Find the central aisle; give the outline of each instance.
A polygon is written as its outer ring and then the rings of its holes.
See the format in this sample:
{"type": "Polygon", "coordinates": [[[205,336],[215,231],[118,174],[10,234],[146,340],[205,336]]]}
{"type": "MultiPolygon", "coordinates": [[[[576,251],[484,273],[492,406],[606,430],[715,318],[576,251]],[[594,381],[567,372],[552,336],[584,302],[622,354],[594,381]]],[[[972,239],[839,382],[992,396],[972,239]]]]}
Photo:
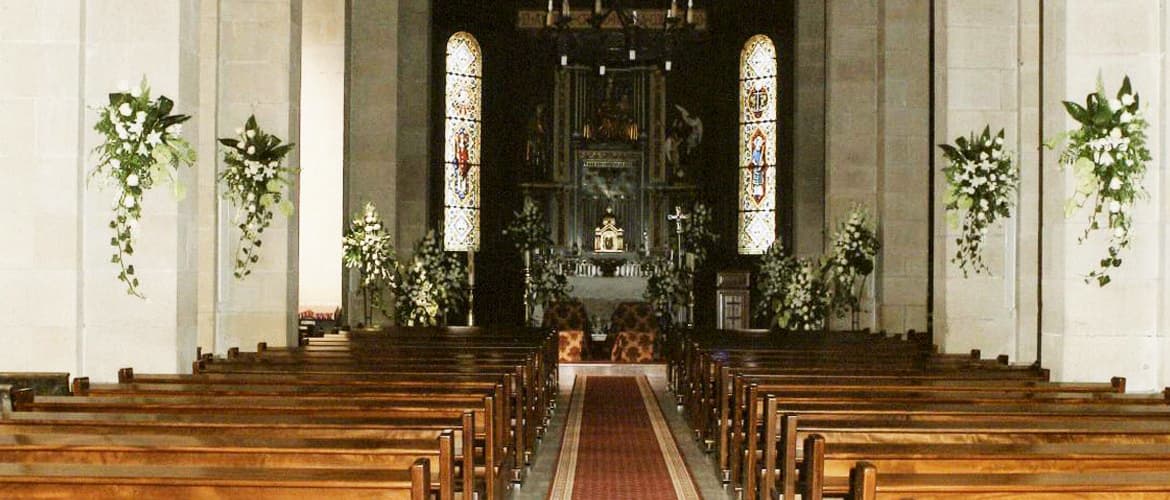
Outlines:
{"type": "Polygon", "coordinates": [[[581,374],[576,377],[550,495],[551,499],[699,499],[699,494],[648,381],[645,376],[593,376],[581,374]]]}

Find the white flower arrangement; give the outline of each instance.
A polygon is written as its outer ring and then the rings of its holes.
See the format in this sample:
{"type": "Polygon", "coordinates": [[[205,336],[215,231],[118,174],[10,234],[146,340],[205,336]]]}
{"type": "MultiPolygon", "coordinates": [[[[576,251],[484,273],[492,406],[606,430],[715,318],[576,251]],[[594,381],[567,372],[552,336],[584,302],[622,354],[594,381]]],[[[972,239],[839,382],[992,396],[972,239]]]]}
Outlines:
{"type": "Polygon", "coordinates": [[[521,211],[515,212],[513,219],[503,231],[505,235],[512,238],[516,247],[522,252],[529,252],[529,281],[526,285],[525,295],[529,305],[546,305],[550,302],[567,299],[571,290],[564,272],[561,259],[553,247],[553,243],[541,210],[531,197],[525,197],[521,211]]]}
{"type": "Polygon", "coordinates": [[[293,185],[297,170],[280,165],[293,147],[293,143],[283,144],[281,139],[262,130],[253,115],[247,120],[245,127],[237,130],[238,138],[220,138],[219,142],[225,147],[224,154],[225,169],[218,176],[225,189],[223,196],[237,208],[235,224],[241,233],[236,254],[234,275],[238,280],[250,275],[252,266],[260,259],[261,233],[270,225],[274,215],[274,209],[280,210],[286,217],[293,213],[293,205],[286,191],[293,185]]]}
{"type": "Polygon", "coordinates": [[[94,128],[106,140],[94,149],[98,163],[90,177],[102,176],[118,189],[118,195],[113,207],[113,217],[108,226],[115,232],[110,241],[115,250],[110,261],[120,266],[118,279],[127,285],[127,293],[144,299],[139,290],[140,283],[134,267],[129,261],[134,252],[134,231],[142,214],[142,196],[156,183],[171,182],[176,198],[183,198],[183,189],[176,178],[179,166],[194,164],[196,156],[194,149],[181,136],[181,124],[191,117],[187,115],[173,114],[174,102],[165,96],[151,99],[149,86],[145,78],[137,88],[109,94],[109,104],[99,109],[100,117],[94,128]]]}
{"type": "Polygon", "coordinates": [[[832,309],[840,315],[857,310],[860,305],[860,298],[865,279],[875,270],[875,260],[880,243],[872,226],[868,212],[859,206],[855,206],[850,211],[846,219],[839,224],[838,230],[834,235],[831,253],[826,257],[825,283],[830,293],[832,309]]]}
{"type": "Polygon", "coordinates": [[[694,255],[696,268],[706,261],[709,249],[718,241],[719,235],[711,231],[712,221],[711,209],[701,202],[695,202],[692,206],[690,212],[681,220],[683,243],[683,252],[694,255]]]}
{"type": "Polygon", "coordinates": [[[396,290],[398,274],[398,267],[396,254],[391,237],[387,232],[373,203],[367,203],[364,207],[363,212],[352,219],[349,229],[343,237],[343,262],[346,268],[358,270],[360,275],[359,292],[367,300],[364,309],[365,325],[369,326],[371,321],[370,304],[389,317],[389,313],[385,307],[385,293],[396,290]]]}
{"type": "Polygon", "coordinates": [[[780,329],[811,331],[823,329],[830,307],[831,295],[824,278],[824,269],[827,267],[817,260],[796,258],[785,254],[781,243],[777,241],[762,255],[758,284],[763,307],[758,309],[760,315],[771,315],[771,321],[780,329]]]}
{"type": "Polygon", "coordinates": [[[1098,267],[1088,274],[1084,280],[1088,283],[1094,282],[1103,287],[1111,282],[1110,270],[1121,266],[1120,252],[1129,247],[1133,221],[1131,211],[1136,200],[1146,195],[1142,182],[1146,171],[1146,163],[1152,159],[1147,144],[1146,129],[1148,125],[1140,109],[1140,97],[1132,91],[1130,80],[1126,75],[1114,101],[1108,98],[1099,79],[1097,91],[1087,95],[1085,107],[1070,101],[1064,101],[1065,110],[1080,124],[1079,128],[1066,132],[1047,145],[1052,148],[1059,140],[1068,139],[1068,144],[1060,156],[1061,168],[1071,168],[1077,180],[1076,191],[1066,204],[1066,216],[1071,216],[1077,210],[1092,202],[1088,226],[1077,240],[1082,243],[1093,231],[1104,228],[1108,230],[1109,243],[1107,256],[1099,261],[1098,267]]]}
{"type": "Polygon", "coordinates": [[[658,313],[669,316],[671,307],[684,307],[689,303],[693,278],[693,271],[684,266],[679,266],[675,260],[652,254],[648,254],[641,259],[639,265],[642,271],[647,277],[646,289],[643,295],[644,299],[650,303],[658,313]]]}
{"type": "Polygon", "coordinates": [[[988,271],[982,257],[982,250],[988,228],[1001,218],[1010,216],[1013,203],[1012,197],[1017,187],[1019,175],[1010,155],[1004,151],[1004,129],[992,137],[989,126],[980,134],[972,133],[968,138],[958,137],[953,145],[945,144],[940,145],[949,163],[942,169],[948,184],[944,199],[948,222],[953,227],[958,227],[960,215],[962,219],[961,235],[955,240],[959,248],[951,261],[958,264],[965,277],[971,272],[979,273],[988,271]]]}
{"type": "Polygon", "coordinates": [[[404,268],[398,280],[399,288],[396,297],[396,312],[398,321],[408,326],[438,326],[441,318],[456,311],[467,302],[469,285],[467,271],[463,262],[452,254],[443,250],[441,240],[432,229],[416,246],[412,262],[404,268]]]}

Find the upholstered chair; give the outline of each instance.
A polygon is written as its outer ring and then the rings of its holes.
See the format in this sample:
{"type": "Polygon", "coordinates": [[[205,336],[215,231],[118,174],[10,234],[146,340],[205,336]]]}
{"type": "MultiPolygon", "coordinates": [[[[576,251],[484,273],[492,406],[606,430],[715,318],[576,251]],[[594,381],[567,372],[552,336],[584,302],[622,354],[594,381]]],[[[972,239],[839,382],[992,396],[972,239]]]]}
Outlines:
{"type": "Polygon", "coordinates": [[[611,318],[612,331],[617,332],[611,352],[611,360],[615,362],[632,363],[653,361],[655,357],[654,346],[659,332],[657,318],[653,308],[648,302],[625,302],[618,305],[611,318]]]}
{"type": "Polygon", "coordinates": [[[584,305],[578,300],[567,301],[550,303],[544,311],[542,326],[557,329],[559,339],[559,362],[579,362],[586,358],[590,345],[590,338],[588,330],[588,316],[584,305]]]}

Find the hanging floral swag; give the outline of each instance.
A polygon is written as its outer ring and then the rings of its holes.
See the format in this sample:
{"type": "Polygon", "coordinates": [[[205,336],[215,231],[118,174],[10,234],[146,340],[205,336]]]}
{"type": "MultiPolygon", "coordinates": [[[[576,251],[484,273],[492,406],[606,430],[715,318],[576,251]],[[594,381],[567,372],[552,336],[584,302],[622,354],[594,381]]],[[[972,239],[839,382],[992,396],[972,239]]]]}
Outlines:
{"type": "Polygon", "coordinates": [[[441,241],[432,229],[416,246],[411,262],[402,267],[398,280],[399,286],[396,297],[396,312],[398,323],[410,326],[437,326],[442,318],[456,311],[467,302],[469,287],[467,270],[464,263],[452,253],[443,251],[441,241]]]}
{"type": "Polygon", "coordinates": [[[271,224],[275,208],[287,217],[292,215],[293,205],[287,191],[293,184],[297,169],[281,166],[285,156],[292,150],[294,143],[282,144],[282,139],[259,128],[254,115],[249,117],[244,127],[236,130],[238,138],[220,138],[219,142],[226,147],[224,154],[225,170],[218,176],[225,189],[223,196],[237,208],[235,224],[241,232],[238,249],[236,253],[234,275],[238,280],[251,274],[253,264],[258,263],[262,232],[271,224]]]}
{"type": "Polygon", "coordinates": [[[105,140],[94,149],[98,164],[89,176],[103,178],[119,190],[109,227],[114,233],[109,242],[114,249],[111,261],[120,267],[118,279],[126,284],[128,294],[145,299],[138,289],[140,284],[135,268],[129,261],[134,252],[134,232],[142,214],[141,204],[144,193],[157,183],[168,182],[172,185],[174,195],[180,199],[185,195],[177,176],[179,166],[194,164],[196,156],[194,149],[181,136],[181,124],[189,119],[189,115],[173,114],[174,102],[163,95],[151,100],[149,85],[145,77],[137,88],[109,94],[108,104],[99,110],[100,117],[94,128],[105,140]]]}
{"type": "Polygon", "coordinates": [[[354,216],[346,233],[343,237],[343,262],[346,268],[358,270],[360,275],[359,293],[364,297],[364,325],[369,326],[371,322],[371,307],[380,311],[387,317],[392,316],[386,308],[385,294],[396,290],[398,275],[398,267],[396,254],[391,237],[387,232],[380,216],[372,203],[366,203],[363,212],[354,216]]]}
{"type": "Polygon", "coordinates": [[[521,211],[515,212],[513,219],[503,232],[512,239],[518,250],[528,255],[529,279],[525,291],[527,303],[533,306],[547,304],[551,302],[567,299],[571,290],[564,272],[562,260],[554,248],[547,224],[539,207],[530,197],[525,197],[521,211]]]}
{"type": "Polygon", "coordinates": [[[980,273],[988,271],[982,257],[983,244],[989,228],[998,220],[1011,215],[1012,197],[1018,184],[1018,173],[1009,154],[1004,152],[1004,129],[992,136],[988,125],[979,135],[972,133],[968,138],[958,137],[953,145],[945,144],[939,145],[949,163],[942,169],[949,185],[943,196],[949,225],[957,229],[962,215],[961,234],[955,241],[959,248],[951,261],[958,264],[965,277],[971,272],[980,273]]]}
{"type": "Polygon", "coordinates": [[[1146,129],[1148,125],[1140,109],[1140,97],[1132,91],[1130,79],[1126,76],[1114,100],[1109,100],[1099,77],[1097,90],[1087,95],[1084,106],[1070,101],[1064,101],[1065,110],[1080,124],[1079,128],[1065,132],[1046,145],[1052,147],[1066,139],[1068,144],[1059,157],[1062,169],[1071,168],[1077,181],[1076,191],[1066,203],[1066,216],[1071,216],[1079,209],[1091,203],[1088,225],[1077,240],[1083,243],[1093,231],[1104,228],[1108,230],[1109,243],[1107,256],[1099,261],[1098,266],[1085,277],[1086,283],[1096,282],[1101,288],[1111,282],[1110,270],[1121,266],[1120,252],[1129,247],[1132,225],[1132,208],[1136,200],[1147,196],[1142,184],[1151,155],[1147,145],[1146,129]]]}

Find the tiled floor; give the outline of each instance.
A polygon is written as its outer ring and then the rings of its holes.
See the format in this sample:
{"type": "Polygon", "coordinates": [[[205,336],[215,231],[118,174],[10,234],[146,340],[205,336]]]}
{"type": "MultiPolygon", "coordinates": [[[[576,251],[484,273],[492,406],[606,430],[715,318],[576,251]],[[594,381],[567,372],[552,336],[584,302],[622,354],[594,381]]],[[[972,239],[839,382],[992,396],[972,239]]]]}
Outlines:
{"type": "Polygon", "coordinates": [[[718,480],[713,460],[700,449],[674,402],[672,395],[666,392],[665,365],[561,364],[560,369],[560,394],[557,407],[548,431],[538,449],[523,486],[512,490],[511,500],[529,500],[544,499],[548,493],[559,449],[574,378],[580,373],[592,375],[646,375],[655,391],[662,409],[670,424],[681,452],[705,500],[730,500],[732,497],[718,480]]]}

